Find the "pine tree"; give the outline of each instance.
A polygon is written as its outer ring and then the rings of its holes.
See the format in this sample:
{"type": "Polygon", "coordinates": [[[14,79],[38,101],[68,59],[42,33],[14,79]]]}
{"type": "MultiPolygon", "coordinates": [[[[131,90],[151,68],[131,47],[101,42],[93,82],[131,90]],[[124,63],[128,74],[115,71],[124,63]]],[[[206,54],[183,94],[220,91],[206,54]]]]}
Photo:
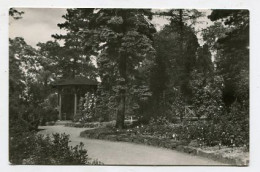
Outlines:
{"type": "Polygon", "coordinates": [[[144,76],[139,73],[149,70],[141,70],[148,67],[153,64],[154,50],[152,44],[152,34],[155,30],[153,25],[149,21],[151,14],[150,10],[142,9],[69,9],[66,17],[66,21],[62,27],[75,28],[76,37],[81,39],[81,46],[83,44],[84,52],[90,56],[96,56],[99,73],[101,79],[100,92],[109,92],[110,96],[105,99],[114,97],[115,102],[117,105],[117,120],[116,127],[120,128],[124,128],[124,123],[126,108],[126,97],[131,97],[130,90],[135,90],[132,95],[140,98],[144,95],[149,96],[148,92],[148,83],[144,92],[144,88],[140,88],[144,83],[137,81],[144,76]]]}

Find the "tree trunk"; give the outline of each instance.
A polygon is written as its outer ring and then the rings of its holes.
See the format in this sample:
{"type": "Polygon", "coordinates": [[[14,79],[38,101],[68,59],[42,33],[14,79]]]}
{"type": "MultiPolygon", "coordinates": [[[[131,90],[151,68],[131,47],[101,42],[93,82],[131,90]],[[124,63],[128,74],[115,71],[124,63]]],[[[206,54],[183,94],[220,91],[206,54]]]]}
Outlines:
{"type": "Polygon", "coordinates": [[[123,90],[120,94],[120,99],[117,111],[116,127],[116,128],[120,128],[120,129],[124,128],[125,111],[125,99],[126,101],[125,90],[123,93],[123,90]]]}
{"type": "Polygon", "coordinates": [[[180,51],[182,52],[180,52],[182,56],[183,54],[183,11],[181,8],[179,11],[179,19],[180,33],[180,51]]]}
{"type": "Polygon", "coordinates": [[[117,111],[116,128],[120,128],[120,129],[124,128],[125,111],[126,93],[126,57],[125,55],[121,56],[120,54],[119,69],[120,76],[123,80],[119,83],[121,87],[119,91],[119,102],[117,111]]]}

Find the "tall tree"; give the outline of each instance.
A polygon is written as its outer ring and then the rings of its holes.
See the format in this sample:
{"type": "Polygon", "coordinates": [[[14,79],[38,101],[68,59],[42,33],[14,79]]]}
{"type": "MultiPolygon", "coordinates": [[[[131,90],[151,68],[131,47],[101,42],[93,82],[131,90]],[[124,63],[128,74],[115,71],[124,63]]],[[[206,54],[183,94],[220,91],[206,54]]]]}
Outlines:
{"type": "Polygon", "coordinates": [[[224,89],[224,101],[228,107],[236,100],[242,103],[244,100],[248,100],[249,90],[249,82],[248,78],[249,72],[249,10],[213,10],[212,14],[208,17],[213,21],[217,21],[222,20],[224,24],[228,28],[224,35],[217,40],[216,44],[219,54],[216,59],[217,69],[220,74],[223,75],[225,88],[224,89]],[[244,90],[245,95],[241,95],[238,90],[241,84],[244,85],[245,92],[244,90]]]}
{"type": "Polygon", "coordinates": [[[213,32],[219,30],[223,30],[221,34],[215,39],[214,48],[217,52],[215,59],[216,63],[216,73],[223,77],[222,87],[223,96],[223,100],[225,104],[226,113],[220,117],[220,121],[221,125],[226,126],[232,126],[228,132],[235,136],[237,140],[237,144],[241,144],[248,145],[249,139],[249,48],[249,10],[213,10],[209,18],[216,23],[214,27],[216,29],[212,29],[213,33],[208,32],[211,36],[219,32],[213,32]],[[215,27],[217,23],[221,27],[215,27]]]}
{"type": "Polygon", "coordinates": [[[40,80],[40,73],[44,70],[41,65],[40,61],[40,57],[36,50],[30,46],[25,42],[23,38],[15,38],[9,40],[9,61],[10,67],[9,74],[10,78],[9,85],[9,96],[10,104],[9,108],[10,112],[10,118],[15,120],[19,119],[28,125],[33,129],[34,127],[29,124],[31,123],[38,122],[39,113],[36,112],[40,106],[41,103],[43,102],[46,95],[45,94],[48,88],[44,86],[42,80],[40,80]]]}
{"type": "MultiPolygon", "coordinates": [[[[191,90],[189,86],[190,73],[196,66],[196,51],[199,46],[197,38],[192,28],[186,24],[179,18],[172,18],[169,24],[164,27],[155,37],[155,48],[157,53],[156,60],[156,69],[157,73],[152,78],[153,83],[152,84],[153,91],[154,101],[158,101],[155,109],[161,109],[158,107],[163,107],[167,109],[171,109],[172,104],[176,103],[174,99],[180,96],[182,97],[177,99],[179,100],[183,99],[183,102],[189,103],[191,99],[191,90]],[[167,103],[164,101],[167,100],[167,103]],[[171,107],[164,107],[169,106],[171,107]],[[179,23],[182,22],[182,24],[179,23]],[[182,46],[179,45],[182,44],[182,46]]],[[[176,108],[174,106],[173,110],[176,108]]],[[[172,114],[172,112],[169,113],[172,114]]]]}
{"type": "Polygon", "coordinates": [[[76,10],[72,9],[68,9],[66,14],[62,16],[66,21],[57,25],[67,33],[63,35],[59,34],[51,35],[57,40],[62,40],[65,45],[60,47],[59,58],[61,59],[57,60],[60,62],[59,66],[63,67],[63,78],[73,78],[81,76],[90,78],[95,79],[96,77],[96,69],[93,63],[90,55],[84,51],[82,43],[84,38],[77,34],[84,29],[88,24],[87,19],[82,15],[87,15],[94,11],[91,9],[78,9],[76,10]]]}
{"type": "MultiPolygon", "coordinates": [[[[120,128],[124,128],[124,123],[126,108],[126,97],[131,97],[130,90],[134,90],[135,96],[139,96],[139,99],[148,95],[148,84],[145,88],[141,88],[143,85],[140,78],[140,72],[143,72],[142,68],[148,68],[153,64],[154,50],[152,44],[152,35],[155,31],[154,26],[149,21],[151,18],[151,14],[150,10],[142,9],[95,9],[92,14],[86,17],[89,22],[88,26],[81,33],[85,39],[83,42],[85,45],[86,50],[92,54],[97,55],[97,61],[99,68],[99,72],[103,87],[111,88],[116,100],[117,110],[116,127],[120,128]],[[109,71],[113,71],[110,74],[109,71]],[[140,80],[140,82],[136,81],[140,80]]],[[[147,82],[144,79],[143,82],[147,82]]]]}
{"type": "Polygon", "coordinates": [[[24,95],[23,91],[25,88],[25,77],[23,72],[21,68],[20,68],[22,61],[22,57],[23,59],[26,54],[31,54],[31,51],[25,51],[27,45],[23,39],[21,38],[17,38],[13,39],[9,39],[9,99],[10,103],[9,108],[9,113],[10,113],[9,117],[12,118],[12,117],[17,118],[18,116],[19,109],[17,109],[18,105],[22,102],[24,95]],[[24,53],[22,55],[21,51],[22,52],[24,53]]]}

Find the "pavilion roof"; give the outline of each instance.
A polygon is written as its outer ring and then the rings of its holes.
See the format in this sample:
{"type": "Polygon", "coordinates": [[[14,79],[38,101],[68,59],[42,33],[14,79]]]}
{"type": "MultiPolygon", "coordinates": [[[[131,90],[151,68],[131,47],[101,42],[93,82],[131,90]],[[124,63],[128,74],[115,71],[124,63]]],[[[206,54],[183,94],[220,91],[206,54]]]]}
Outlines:
{"type": "Polygon", "coordinates": [[[59,86],[74,85],[91,85],[95,86],[98,85],[98,82],[95,80],[90,79],[81,77],[76,77],[78,78],[63,79],[58,81],[53,84],[53,86],[59,86]]]}

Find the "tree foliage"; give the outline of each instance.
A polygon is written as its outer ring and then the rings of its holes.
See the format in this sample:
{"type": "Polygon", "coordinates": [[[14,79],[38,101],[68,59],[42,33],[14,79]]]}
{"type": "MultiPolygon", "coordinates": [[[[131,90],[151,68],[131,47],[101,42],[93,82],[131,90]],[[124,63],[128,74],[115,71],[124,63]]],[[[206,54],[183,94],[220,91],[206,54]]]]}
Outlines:
{"type": "Polygon", "coordinates": [[[192,90],[189,84],[191,73],[196,66],[196,53],[199,46],[198,41],[193,29],[187,24],[187,17],[189,13],[185,10],[185,17],[180,16],[180,12],[171,18],[170,24],[166,25],[160,32],[156,34],[154,40],[155,48],[157,53],[154,70],[154,73],[152,73],[151,81],[151,88],[153,92],[154,111],[159,115],[161,113],[167,113],[171,116],[174,116],[171,114],[180,114],[182,106],[178,105],[184,104],[191,103],[192,90]]]}
{"type": "Polygon", "coordinates": [[[22,11],[20,11],[14,8],[10,8],[9,11],[9,16],[10,16],[16,20],[21,19],[22,18],[22,14],[24,14],[24,12],[22,11]]]}
{"type": "Polygon", "coordinates": [[[90,9],[86,10],[78,9],[70,9],[65,16],[67,21],[60,25],[72,29],[74,24],[78,26],[77,36],[83,38],[82,42],[85,52],[89,56],[96,56],[99,76],[102,82],[99,88],[100,92],[99,107],[106,109],[107,107],[102,106],[108,99],[115,104],[108,107],[117,107],[117,127],[122,128],[124,124],[126,105],[126,101],[131,101],[135,97],[141,101],[146,97],[149,96],[148,89],[147,78],[145,78],[149,72],[149,67],[152,63],[154,54],[154,50],[152,44],[152,34],[155,30],[152,24],[148,20],[151,16],[150,10],[122,9],[90,9]],[[81,19],[75,23],[75,19],[80,16],[81,19]],[[126,100],[126,95],[130,99],[126,100]]]}
{"type": "MultiPolygon", "coordinates": [[[[214,10],[209,17],[213,21],[221,19],[224,20],[224,24],[229,27],[228,33],[226,31],[224,36],[217,40],[217,48],[220,52],[219,56],[216,60],[217,65],[217,69],[224,78],[225,83],[224,94],[224,99],[226,104],[231,105],[235,100],[244,101],[239,99],[239,94],[236,88],[240,84],[241,76],[246,76],[241,73],[249,73],[249,35],[249,11],[245,10],[214,10]]],[[[242,82],[248,83],[247,77],[245,77],[242,82]]],[[[244,87],[247,91],[248,93],[248,87],[246,88],[244,87]]]]}

